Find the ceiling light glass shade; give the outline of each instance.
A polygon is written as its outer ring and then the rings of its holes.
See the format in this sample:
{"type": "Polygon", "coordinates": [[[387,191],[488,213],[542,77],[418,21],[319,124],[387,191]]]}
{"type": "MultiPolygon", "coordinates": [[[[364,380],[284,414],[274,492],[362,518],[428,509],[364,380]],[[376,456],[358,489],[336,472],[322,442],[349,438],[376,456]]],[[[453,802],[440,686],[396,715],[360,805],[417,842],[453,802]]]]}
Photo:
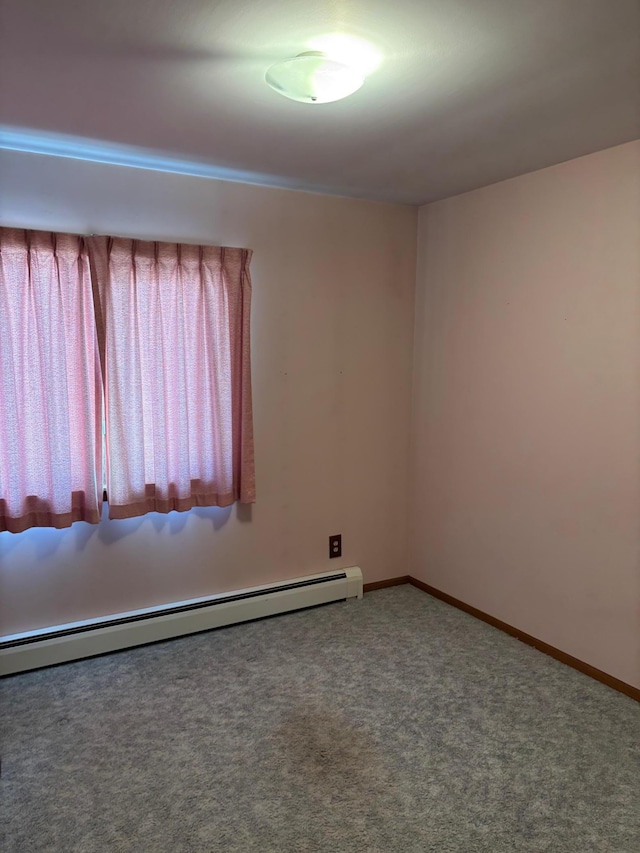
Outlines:
{"type": "Polygon", "coordinates": [[[325,54],[316,51],[302,53],[294,58],[277,63],[270,67],[265,76],[265,80],[271,88],[290,99],[307,103],[326,103],[336,101],[349,96],[360,88],[364,81],[364,76],[360,71],[345,64],[328,58],[325,54]]]}

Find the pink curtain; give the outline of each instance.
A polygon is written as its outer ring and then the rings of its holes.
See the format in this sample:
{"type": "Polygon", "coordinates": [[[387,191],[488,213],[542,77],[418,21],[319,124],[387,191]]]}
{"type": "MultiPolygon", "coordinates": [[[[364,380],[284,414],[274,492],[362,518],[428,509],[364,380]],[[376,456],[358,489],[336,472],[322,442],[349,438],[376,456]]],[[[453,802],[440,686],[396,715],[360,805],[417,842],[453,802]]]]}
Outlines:
{"type": "Polygon", "coordinates": [[[102,495],[102,385],[88,254],[83,238],[0,227],[0,531],[20,532],[33,526],[68,527],[77,519],[95,523],[100,519],[102,495]]]}
{"type": "Polygon", "coordinates": [[[248,503],[255,500],[249,333],[251,287],[249,265],[252,252],[245,250],[95,237],[89,240],[99,294],[98,310],[101,345],[104,354],[107,425],[107,483],[110,518],[126,518],[154,511],[187,510],[195,506],[226,506],[237,500],[248,503]]]}

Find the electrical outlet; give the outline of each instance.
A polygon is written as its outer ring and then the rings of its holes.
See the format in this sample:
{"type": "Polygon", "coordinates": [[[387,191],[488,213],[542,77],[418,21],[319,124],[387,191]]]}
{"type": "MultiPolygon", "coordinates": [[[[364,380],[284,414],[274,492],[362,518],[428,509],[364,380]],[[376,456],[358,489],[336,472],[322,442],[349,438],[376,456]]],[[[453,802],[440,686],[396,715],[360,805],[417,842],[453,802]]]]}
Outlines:
{"type": "Polygon", "coordinates": [[[329,558],[342,557],[342,548],[341,535],[334,535],[329,537],[329,558]]]}

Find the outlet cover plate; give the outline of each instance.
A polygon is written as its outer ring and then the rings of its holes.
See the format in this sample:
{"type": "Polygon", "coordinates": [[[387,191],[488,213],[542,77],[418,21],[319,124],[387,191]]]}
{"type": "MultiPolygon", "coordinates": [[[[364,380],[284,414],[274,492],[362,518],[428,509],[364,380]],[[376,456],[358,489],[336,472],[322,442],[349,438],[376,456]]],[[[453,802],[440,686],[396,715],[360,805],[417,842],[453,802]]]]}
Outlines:
{"type": "Polygon", "coordinates": [[[329,536],[329,557],[331,558],[342,557],[342,549],[341,534],[337,535],[329,536]]]}

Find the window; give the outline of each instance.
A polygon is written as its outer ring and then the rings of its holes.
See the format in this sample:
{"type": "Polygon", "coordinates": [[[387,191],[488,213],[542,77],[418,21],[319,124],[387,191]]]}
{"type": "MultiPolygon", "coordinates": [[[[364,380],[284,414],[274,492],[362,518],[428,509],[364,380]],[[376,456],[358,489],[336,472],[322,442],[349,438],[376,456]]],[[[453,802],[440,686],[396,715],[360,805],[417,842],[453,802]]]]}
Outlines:
{"type": "Polygon", "coordinates": [[[251,287],[248,250],[68,235],[0,229],[0,316],[6,317],[0,332],[0,424],[0,530],[20,531],[33,526],[67,526],[76,520],[98,521],[102,505],[103,447],[110,518],[125,518],[143,514],[255,500],[249,337],[251,287]]]}

